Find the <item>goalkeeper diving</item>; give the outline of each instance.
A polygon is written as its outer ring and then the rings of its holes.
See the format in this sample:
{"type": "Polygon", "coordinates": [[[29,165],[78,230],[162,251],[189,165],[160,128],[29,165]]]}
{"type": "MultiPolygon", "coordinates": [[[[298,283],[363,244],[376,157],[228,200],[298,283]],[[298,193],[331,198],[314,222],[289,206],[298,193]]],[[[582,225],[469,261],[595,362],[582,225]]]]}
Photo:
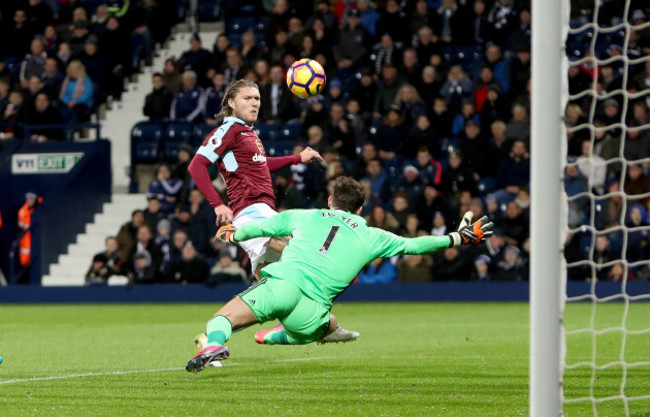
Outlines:
{"type": "Polygon", "coordinates": [[[405,238],[367,225],[365,219],[359,216],[365,195],[362,186],[352,178],[343,176],[337,179],[328,202],[329,209],[306,209],[287,210],[260,222],[246,224],[237,229],[229,225],[221,226],[216,238],[233,244],[258,237],[291,236],[280,261],[268,265],[261,270],[262,281],[236,296],[217,312],[207,324],[207,344],[187,363],[187,372],[199,372],[209,365],[221,366],[216,362],[229,358],[230,350],[225,345],[234,331],[256,323],[263,323],[278,319],[282,324],[270,330],[257,331],[255,341],[261,344],[299,345],[319,341],[341,329],[334,315],[330,314],[333,300],[351,284],[364,266],[376,258],[405,254],[425,254],[463,245],[481,243],[492,234],[493,224],[486,216],[471,224],[472,212],[465,213],[458,230],[443,236],[425,236],[414,238],[405,238]]]}

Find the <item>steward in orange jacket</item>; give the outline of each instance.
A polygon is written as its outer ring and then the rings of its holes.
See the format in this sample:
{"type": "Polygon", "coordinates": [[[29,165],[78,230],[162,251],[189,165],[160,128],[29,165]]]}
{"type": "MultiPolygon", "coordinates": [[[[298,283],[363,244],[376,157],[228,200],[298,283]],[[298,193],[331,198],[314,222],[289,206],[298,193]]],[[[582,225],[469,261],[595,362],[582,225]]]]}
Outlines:
{"type": "MultiPolygon", "coordinates": [[[[36,194],[32,192],[25,193],[25,204],[18,210],[18,226],[21,231],[28,230],[31,226],[31,216],[37,203],[43,199],[38,198],[36,194]]],[[[29,265],[31,261],[31,232],[27,232],[21,239],[19,243],[19,257],[20,265],[23,266],[29,265]]]]}

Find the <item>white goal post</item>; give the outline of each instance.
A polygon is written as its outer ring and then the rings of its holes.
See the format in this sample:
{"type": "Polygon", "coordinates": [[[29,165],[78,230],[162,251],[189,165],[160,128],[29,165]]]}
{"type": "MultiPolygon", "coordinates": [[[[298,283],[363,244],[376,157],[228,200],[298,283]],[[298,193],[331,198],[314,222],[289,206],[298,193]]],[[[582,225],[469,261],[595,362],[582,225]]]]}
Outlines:
{"type": "Polygon", "coordinates": [[[563,93],[566,89],[565,39],[568,20],[566,11],[568,0],[533,0],[531,14],[532,21],[531,102],[531,200],[530,234],[531,242],[530,285],[530,417],[544,417],[562,415],[561,335],[564,282],[564,269],[562,253],[563,242],[562,235],[564,217],[562,207],[563,184],[562,161],[566,156],[564,127],[562,122],[564,110],[563,93]]]}

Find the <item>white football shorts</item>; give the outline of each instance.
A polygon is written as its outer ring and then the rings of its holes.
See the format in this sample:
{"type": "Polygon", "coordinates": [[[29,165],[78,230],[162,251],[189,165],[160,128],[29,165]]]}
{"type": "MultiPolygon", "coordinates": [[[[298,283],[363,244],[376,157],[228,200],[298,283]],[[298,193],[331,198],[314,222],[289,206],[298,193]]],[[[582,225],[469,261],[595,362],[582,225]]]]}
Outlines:
{"type": "MultiPolygon", "coordinates": [[[[254,274],[259,264],[276,262],[280,259],[281,254],[265,246],[271,238],[261,237],[238,243],[248,253],[254,274]]],[[[237,228],[249,223],[263,221],[278,213],[268,205],[264,203],[256,203],[242,209],[233,220],[233,225],[237,228]]]]}

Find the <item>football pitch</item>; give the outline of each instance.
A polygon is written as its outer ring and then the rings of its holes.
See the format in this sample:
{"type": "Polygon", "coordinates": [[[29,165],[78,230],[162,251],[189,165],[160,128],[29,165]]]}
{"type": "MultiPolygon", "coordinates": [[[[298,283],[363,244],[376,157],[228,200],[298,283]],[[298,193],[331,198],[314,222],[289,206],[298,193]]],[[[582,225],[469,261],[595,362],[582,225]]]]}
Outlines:
{"type": "MultiPolygon", "coordinates": [[[[252,338],[259,325],[234,334],[229,343],[231,355],[222,368],[209,368],[197,374],[188,374],[183,367],[194,354],[192,340],[219,305],[205,304],[42,305],[0,306],[0,354],[5,358],[0,368],[0,416],[196,416],[217,415],[366,416],[515,416],[528,414],[528,303],[339,303],[332,309],[344,327],[361,332],[357,342],[331,345],[281,346],[257,345],[252,338]]],[[[616,395],[620,386],[621,368],[600,370],[594,395],[616,395]]],[[[567,388],[566,397],[588,395],[591,370],[583,367],[570,375],[572,388],[567,388]]],[[[599,360],[618,360],[621,339],[607,333],[599,346],[599,360]]],[[[622,304],[599,305],[597,317],[602,325],[620,325],[622,304]]],[[[569,305],[566,318],[576,327],[589,324],[591,304],[569,305]]],[[[647,367],[627,374],[628,385],[636,387],[634,394],[650,392],[647,367]]],[[[591,339],[578,337],[568,348],[575,361],[591,359],[591,339]]],[[[650,315],[650,304],[639,304],[628,319],[628,326],[645,326],[650,315]]],[[[626,349],[626,355],[636,360],[649,355],[648,334],[626,349]]],[[[599,415],[623,415],[620,400],[598,405],[599,415]]],[[[567,407],[567,415],[590,415],[591,404],[567,407]]],[[[629,404],[633,416],[649,409],[650,402],[629,404]]]]}

